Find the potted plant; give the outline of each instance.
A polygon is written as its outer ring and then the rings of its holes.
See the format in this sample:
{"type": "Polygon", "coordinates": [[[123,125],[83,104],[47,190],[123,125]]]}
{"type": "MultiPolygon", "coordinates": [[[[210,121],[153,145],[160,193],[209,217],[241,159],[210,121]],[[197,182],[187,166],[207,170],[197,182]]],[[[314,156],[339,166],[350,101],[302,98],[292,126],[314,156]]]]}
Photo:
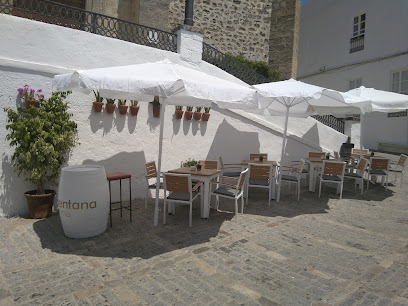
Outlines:
{"type": "Polygon", "coordinates": [[[183,115],[184,111],[182,110],[183,108],[183,106],[176,106],[175,115],[176,119],[181,119],[183,115]]]}
{"type": "Polygon", "coordinates": [[[191,120],[193,115],[193,108],[194,107],[190,106],[185,107],[188,109],[185,112],[184,116],[185,120],[191,120]]]}
{"type": "Polygon", "coordinates": [[[29,85],[24,85],[24,87],[18,89],[19,95],[21,99],[22,97],[25,101],[25,107],[29,109],[30,106],[39,107],[40,101],[38,100],[41,100],[45,97],[42,93],[42,89],[38,89],[37,92],[33,89],[30,88],[29,85]]]}
{"type": "Polygon", "coordinates": [[[16,147],[12,157],[13,166],[18,175],[25,174],[25,180],[38,186],[36,190],[27,191],[25,194],[31,218],[42,218],[50,216],[52,213],[55,191],[46,189],[46,184],[54,182],[59,176],[61,168],[67,156],[66,153],[78,143],[77,132],[77,126],[75,122],[71,120],[72,115],[68,111],[68,107],[64,100],[70,92],[54,92],[50,98],[42,101],[38,108],[34,107],[27,108],[19,107],[16,111],[9,108],[4,109],[7,114],[7,120],[6,129],[9,131],[5,138],[10,141],[10,146],[16,147]]]}
{"type": "Polygon", "coordinates": [[[114,102],[115,102],[115,99],[106,99],[107,103],[106,105],[106,109],[109,114],[112,114],[114,112],[116,105],[114,102]]]}
{"type": "Polygon", "coordinates": [[[155,96],[153,101],[151,102],[153,110],[153,117],[159,118],[160,116],[160,108],[161,106],[159,101],[159,97],[157,96],[155,96]]]}
{"type": "Polygon", "coordinates": [[[204,107],[204,113],[202,115],[202,121],[208,121],[210,116],[209,112],[210,112],[211,107],[204,107]]]}
{"type": "Polygon", "coordinates": [[[193,115],[195,120],[200,120],[201,118],[202,113],[201,112],[202,107],[196,107],[196,109],[194,113],[194,115],[193,115]]]}
{"type": "Polygon", "coordinates": [[[100,112],[102,111],[103,103],[103,97],[100,96],[99,91],[96,91],[96,93],[94,89],[93,92],[95,97],[95,101],[93,103],[93,108],[94,112],[100,112]]]}
{"type": "Polygon", "coordinates": [[[130,100],[131,103],[130,110],[131,115],[136,116],[137,116],[139,110],[138,101],[136,100],[130,100]]]}
{"type": "Polygon", "coordinates": [[[126,104],[126,100],[124,99],[118,99],[118,105],[119,113],[123,115],[127,113],[128,106],[126,104]]]}
{"type": "Polygon", "coordinates": [[[195,160],[193,159],[189,159],[187,160],[182,162],[181,165],[183,167],[188,167],[193,169],[197,169],[196,168],[198,164],[199,163],[195,160]]]}

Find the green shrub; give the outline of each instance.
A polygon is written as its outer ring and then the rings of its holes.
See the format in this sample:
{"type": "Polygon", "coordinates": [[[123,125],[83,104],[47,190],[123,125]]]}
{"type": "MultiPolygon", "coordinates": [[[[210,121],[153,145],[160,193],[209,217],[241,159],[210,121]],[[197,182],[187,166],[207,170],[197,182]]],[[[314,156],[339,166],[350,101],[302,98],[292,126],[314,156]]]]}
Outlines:
{"type": "Polygon", "coordinates": [[[59,176],[61,168],[67,158],[66,153],[78,143],[77,132],[77,124],[71,120],[72,114],[67,111],[68,107],[64,100],[71,91],[67,92],[54,92],[50,98],[42,100],[38,108],[34,107],[26,108],[20,107],[16,111],[9,108],[3,109],[7,114],[7,123],[6,128],[9,132],[5,139],[10,140],[10,146],[15,147],[15,151],[12,157],[13,165],[18,175],[24,174],[26,181],[37,185],[37,194],[45,194],[45,183],[50,182],[55,182],[59,176]]]}

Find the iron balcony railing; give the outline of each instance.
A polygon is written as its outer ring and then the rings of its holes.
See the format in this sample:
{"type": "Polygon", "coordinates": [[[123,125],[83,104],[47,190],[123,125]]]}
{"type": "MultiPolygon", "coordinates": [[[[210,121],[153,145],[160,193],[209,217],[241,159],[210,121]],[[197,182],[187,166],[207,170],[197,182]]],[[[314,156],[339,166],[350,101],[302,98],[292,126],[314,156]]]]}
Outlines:
{"type": "Polygon", "coordinates": [[[359,51],[364,50],[364,33],[363,35],[357,36],[350,39],[350,53],[353,53],[359,51]]]}
{"type": "MultiPolygon", "coordinates": [[[[177,35],[164,31],[144,26],[127,21],[104,15],[84,10],[74,6],[70,6],[47,0],[0,0],[0,13],[10,14],[11,15],[71,28],[139,44],[173,52],[177,52],[177,35]]],[[[77,0],[71,4],[78,6],[82,3],[77,0]]]]}
{"type": "Polygon", "coordinates": [[[240,79],[248,84],[252,85],[257,84],[271,82],[268,79],[246,66],[240,62],[209,45],[203,42],[203,50],[202,59],[216,66],[240,79]]]}
{"type": "Polygon", "coordinates": [[[337,118],[331,115],[327,115],[319,116],[321,115],[316,115],[311,117],[326,125],[334,129],[339,132],[344,134],[344,128],[345,124],[344,121],[337,118]]]}

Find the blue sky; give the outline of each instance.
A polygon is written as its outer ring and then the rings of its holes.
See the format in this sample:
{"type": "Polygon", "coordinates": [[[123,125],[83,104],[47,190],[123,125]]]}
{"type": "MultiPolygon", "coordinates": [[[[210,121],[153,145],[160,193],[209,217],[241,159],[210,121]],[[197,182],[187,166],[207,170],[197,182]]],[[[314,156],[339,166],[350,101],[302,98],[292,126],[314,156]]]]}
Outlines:
{"type": "Polygon", "coordinates": [[[301,0],[301,4],[302,6],[307,3],[311,1],[312,0],[301,0]]]}

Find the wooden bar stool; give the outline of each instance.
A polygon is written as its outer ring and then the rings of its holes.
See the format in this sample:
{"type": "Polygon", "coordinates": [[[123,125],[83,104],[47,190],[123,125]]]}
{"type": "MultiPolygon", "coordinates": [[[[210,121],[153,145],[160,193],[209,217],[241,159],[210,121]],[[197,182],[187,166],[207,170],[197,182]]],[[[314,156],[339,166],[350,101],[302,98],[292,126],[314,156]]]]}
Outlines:
{"type": "Polygon", "coordinates": [[[130,222],[132,222],[132,216],[131,195],[131,175],[126,173],[120,172],[113,172],[107,174],[107,179],[109,182],[110,205],[110,224],[112,228],[112,211],[120,209],[121,215],[121,219],[122,217],[122,209],[128,209],[130,213],[130,222]],[[122,179],[129,179],[129,205],[127,206],[123,206],[122,203],[122,192],[121,183],[122,179]],[[119,180],[120,188],[120,201],[118,202],[112,202],[111,189],[111,181],[116,181],[114,180],[119,180]],[[118,204],[116,203],[120,203],[120,207],[116,208],[112,208],[112,204],[118,204]]]}

